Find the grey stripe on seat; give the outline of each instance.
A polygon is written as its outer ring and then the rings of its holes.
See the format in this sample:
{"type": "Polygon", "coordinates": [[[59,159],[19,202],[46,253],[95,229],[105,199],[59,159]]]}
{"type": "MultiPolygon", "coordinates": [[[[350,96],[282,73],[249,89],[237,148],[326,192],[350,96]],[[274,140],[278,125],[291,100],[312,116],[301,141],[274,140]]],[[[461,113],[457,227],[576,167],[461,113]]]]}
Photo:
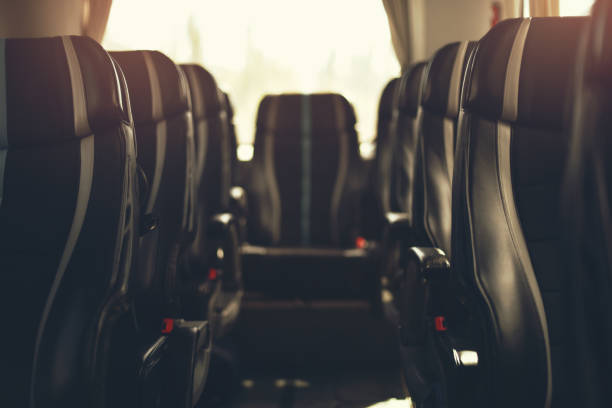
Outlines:
{"type": "Polygon", "coordinates": [[[451,75],[450,82],[447,106],[447,115],[452,116],[456,116],[458,113],[461,93],[463,70],[466,54],[469,42],[468,41],[464,41],[459,44],[451,75]]]}
{"type": "Polygon", "coordinates": [[[519,83],[520,72],[525,44],[531,21],[530,19],[524,19],[521,23],[515,37],[509,58],[506,74],[503,101],[502,120],[507,121],[515,121],[518,115],[518,105],[519,83]]]}
{"type": "MultiPolygon", "coordinates": [[[[198,138],[197,142],[198,146],[196,154],[196,160],[197,166],[195,172],[196,177],[195,178],[196,185],[199,185],[204,172],[207,148],[209,133],[208,123],[209,124],[208,118],[205,116],[197,120],[197,134],[198,138]]],[[[195,71],[196,70],[194,66],[181,67],[190,80],[190,83],[194,84],[194,88],[196,91],[192,93],[193,96],[192,107],[201,106],[204,112],[206,109],[206,100],[202,96],[202,88],[198,76],[195,71]]]]}
{"type": "Polygon", "coordinates": [[[90,135],[92,132],[88,121],[86,100],[82,74],[77,55],[76,54],[72,40],[69,36],[63,36],[62,40],[67,58],[71,81],[73,99],[74,121],[74,129],[76,134],[80,136],[90,135]]]}
{"type": "Polygon", "coordinates": [[[6,43],[4,39],[0,39],[0,208],[2,204],[4,189],[4,175],[8,150],[8,141],[7,118],[6,101],[7,97],[6,88],[6,65],[5,47],[6,43]]]}
{"type": "Polygon", "coordinates": [[[311,111],[311,106],[310,95],[302,95],[301,130],[301,158],[302,162],[301,193],[301,243],[305,246],[309,245],[311,240],[310,231],[311,194],[311,166],[312,134],[311,111]]]}
{"type": "Polygon", "coordinates": [[[264,140],[265,146],[265,153],[264,157],[267,159],[264,164],[265,168],[265,176],[267,181],[267,185],[270,189],[272,216],[272,239],[274,243],[280,239],[281,231],[281,223],[282,211],[281,200],[275,173],[275,162],[274,133],[276,128],[278,112],[278,97],[271,98],[270,106],[266,120],[264,140]]]}
{"type": "MultiPolygon", "coordinates": [[[[48,295],[38,328],[33,355],[33,364],[30,394],[30,407],[35,408],[35,401],[34,394],[39,350],[48,318],[64,274],[71,259],[81,231],[87,210],[93,181],[94,161],[95,152],[94,145],[94,134],[90,135],[81,139],[80,144],[80,171],[77,198],[72,223],[56,274],[48,295]]],[[[91,132],[87,116],[87,109],[82,75],[79,63],[70,37],[62,37],[68,65],[72,90],[74,118],[74,128],[75,132],[87,130],[91,132]]]]}
{"type": "Polygon", "coordinates": [[[445,159],[449,180],[452,180],[453,174],[453,167],[455,147],[455,124],[454,120],[459,111],[461,93],[463,70],[466,54],[469,42],[465,40],[459,44],[454,62],[449,85],[449,92],[448,96],[446,116],[443,121],[443,137],[445,153],[445,159]]]}
{"type": "Polygon", "coordinates": [[[450,180],[452,180],[453,176],[453,171],[454,155],[455,145],[454,141],[455,131],[455,124],[453,118],[443,117],[443,136],[445,159],[445,163],[447,168],[447,172],[450,180]]]}
{"type": "Polygon", "coordinates": [[[208,120],[202,118],[197,124],[198,145],[196,155],[197,166],[196,171],[196,185],[199,185],[203,176],[204,170],[206,163],[206,156],[208,144],[209,133],[208,120]]]}
{"type": "Polygon", "coordinates": [[[339,155],[337,177],[332,196],[330,216],[330,221],[332,237],[333,242],[340,243],[340,239],[339,212],[342,195],[348,170],[349,158],[349,135],[346,129],[346,119],[341,98],[336,96],[334,103],[334,107],[337,124],[337,129],[340,133],[340,150],[339,155]]]}
{"type": "MultiPolygon", "coordinates": [[[[167,122],[161,119],[156,125],[156,153],[154,173],[146,208],[146,213],[151,213],[156,203],[165,163],[167,136],[167,122]]],[[[152,60],[150,53],[145,51],[143,54],[145,64],[150,81],[152,104],[152,110],[153,118],[158,118],[163,117],[163,109],[159,79],[152,60]]]]}

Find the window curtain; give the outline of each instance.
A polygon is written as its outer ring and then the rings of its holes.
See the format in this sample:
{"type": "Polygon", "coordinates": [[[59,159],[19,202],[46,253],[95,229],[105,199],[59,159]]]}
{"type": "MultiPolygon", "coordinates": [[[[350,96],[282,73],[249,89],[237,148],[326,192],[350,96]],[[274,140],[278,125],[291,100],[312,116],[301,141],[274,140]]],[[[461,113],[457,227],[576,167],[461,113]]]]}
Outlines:
{"type": "Polygon", "coordinates": [[[521,17],[522,15],[523,0],[502,0],[498,2],[502,7],[501,20],[511,18],[521,17]]]}
{"type": "Polygon", "coordinates": [[[101,42],[103,38],[108,20],[112,3],[112,0],[84,0],[83,23],[83,34],[92,38],[99,42],[101,42]]]}
{"type": "Polygon", "coordinates": [[[529,4],[530,16],[535,17],[559,16],[559,0],[529,0],[529,4]]]}
{"type": "Polygon", "coordinates": [[[383,0],[389,23],[391,38],[395,52],[403,72],[414,62],[421,60],[425,57],[425,42],[423,41],[425,33],[425,0],[383,0]]]}

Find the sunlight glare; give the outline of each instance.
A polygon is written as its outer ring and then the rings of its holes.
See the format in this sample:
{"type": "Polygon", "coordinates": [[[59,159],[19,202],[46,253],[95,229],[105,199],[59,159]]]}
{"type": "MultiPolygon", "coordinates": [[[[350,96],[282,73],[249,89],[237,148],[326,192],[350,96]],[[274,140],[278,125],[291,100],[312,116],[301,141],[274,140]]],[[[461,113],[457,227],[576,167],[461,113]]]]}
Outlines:
{"type": "Polygon", "coordinates": [[[559,0],[559,11],[561,16],[575,16],[588,15],[595,0],[559,0]]]}
{"type": "Polygon", "coordinates": [[[121,0],[113,3],[106,35],[103,45],[110,50],[143,49],[158,49],[178,62],[198,62],[212,72],[222,89],[229,92],[236,109],[234,120],[244,157],[248,156],[245,147],[253,141],[256,110],[260,100],[266,93],[297,92],[340,92],[354,105],[358,118],[358,129],[362,143],[370,141],[375,137],[376,113],[381,90],[389,79],[399,75],[399,66],[392,49],[386,15],[381,2],[368,0],[312,0],[305,2],[298,0],[178,0],[171,2],[160,0],[121,0]]]}

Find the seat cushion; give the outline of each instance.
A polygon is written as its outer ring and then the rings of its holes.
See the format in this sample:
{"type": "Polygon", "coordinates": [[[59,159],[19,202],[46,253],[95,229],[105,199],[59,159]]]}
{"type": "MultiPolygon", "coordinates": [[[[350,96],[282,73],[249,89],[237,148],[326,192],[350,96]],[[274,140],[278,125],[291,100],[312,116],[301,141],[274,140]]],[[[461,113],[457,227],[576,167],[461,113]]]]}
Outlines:
{"type": "Polygon", "coordinates": [[[328,299],[357,299],[374,300],[379,294],[379,284],[376,272],[379,261],[378,251],[374,249],[361,249],[357,248],[345,249],[323,248],[281,247],[269,247],[246,245],[242,247],[245,289],[252,294],[275,298],[328,299]]]}

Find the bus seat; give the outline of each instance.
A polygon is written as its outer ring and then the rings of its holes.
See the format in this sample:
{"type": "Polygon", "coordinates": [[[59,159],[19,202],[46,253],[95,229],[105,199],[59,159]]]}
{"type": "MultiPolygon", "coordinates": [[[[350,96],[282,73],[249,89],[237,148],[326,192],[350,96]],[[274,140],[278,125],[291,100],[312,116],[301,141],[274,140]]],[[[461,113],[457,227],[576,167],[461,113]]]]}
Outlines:
{"type": "Polygon", "coordinates": [[[251,176],[247,185],[249,204],[248,245],[243,247],[243,257],[245,288],[250,291],[287,296],[339,298],[346,297],[369,298],[374,293],[378,294],[374,251],[355,244],[363,242],[360,236],[361,200],[366,182],[358,147],[354,112],[347,100],[339,94],[285,94],[265,96],[259,108],[251,176]]]}
{"type": "MultiPolygon", "coordinates": [[[[146,194],[142,197],[142,217],[159,219],[157,229],[141,237],[138,249],[138,277],[132,281],[137,293],[135,297],[137,307],[136,314],[143,331],[143,337],[151,339],[151,348],[144,354],[149,356],[164,349],[163,355],[155,359],[159,374],[144,379],[146,390],[162,390],[161,399],[180,406],[194,406],[201,395],[207,375],[211,340],[208,323],[200,320],[184,320],[182,290],[191,284],[179,273],[178,264],[180,258],[189,246],[194,235],[196,194],[195,187],[193,124],[189,88],[183,73],[168,57],[158,51],[125,51],[111,53],[126,75],[135,126],[138,153],[137,160],[147,182],[146,194]],[[166,347],[159,347],[160,336],[167,339],[166,347]],[[165,386],[147,383],[161,379],[165,386]]],[[[156,373],[143,361],[150,374],[156,373]]]]}
{"type": "Polygon", "coordinates": [[[561,297],[561,271],[566,256],[559,250],[563,225],[559,209],[560,192],[568,146],[566,123],[570,93],[579,40],[587,19],[581,18],[542,18],[505,20],[494,27],[480,40],[466,78],[465,102],[460,125],[453,188],[451,271],[446,273],[448,264],[435,272],[437,284],[429,287],[433,303],[446,322],[435,335],[444,367],[448,400],[459,406],[533,407],[570,406],[565,394],[572,386],[566,382],[563,367],[565,355],[574,351],[565,347],[563,305],[566,300],[561,297]]]}
{"type": "Polygon", "coordinates": [[[570,147],[562,201],[565,230],[563,252],[567,257],[563,268],[564,276],[561,294],[568,300],[563,303],[563,329],[567,342],[566,362],[567,384],[571,384],[571,393],[566,394],[569,406],[581,406],[586,408],[605,407],[609,392],[609,369],[612,365],[612,356],[609,346],[612,342],[611,275],[612,271],[611,258],[612,252],[610,210],[612,186],[612,152],[610,120],[612,101],[612,1],[602,0],[595,4],[578,59],[573,98],[573,119],[571,129],[570,147]]]}
{"type": "Polygon", "coordinates": [[[135,389],[122,388],[129,366],[124,341],[130,335],[121,329],[131,320],[132,311],[126,285],[132,271],[132,257],[138,233],[135,147],[129,101],[120,70],[100,45],[86,37],[65,37],[28,39],[0,39],[0,263],[4,328],[8,330],[2,341],[4,377],[0,387],[4,405],[13,407],[92,406],[102,399],[118,406],[122,403],[135,404],[135,389]],[[124,362],[113,365],[105,362],[124,362]]]}
{"type": "Polygon", "coordinates": [[[187,251],[183,266],[193,285],[185,310],[187,318],[194,320],[209,319],[214,336],[224,333],[232,326],[238,313],[228,313],[229,308],[238,312],[242,290],[238,227],[234,215],[230,213],[230,190],[232,174],[232,146],[226,97],[219,89],[213,76],[203,67],[193,64],[180,65],[189,83],[192,104],[195,147],[195,176],[197,200],[196,217],[196,233],[194,241],[187,251]],[[219,248],[223,251],[223,258],[219,258],[217,253],[219,248]],[[225,224],[220,218],[228,219],[225,224]]]}

